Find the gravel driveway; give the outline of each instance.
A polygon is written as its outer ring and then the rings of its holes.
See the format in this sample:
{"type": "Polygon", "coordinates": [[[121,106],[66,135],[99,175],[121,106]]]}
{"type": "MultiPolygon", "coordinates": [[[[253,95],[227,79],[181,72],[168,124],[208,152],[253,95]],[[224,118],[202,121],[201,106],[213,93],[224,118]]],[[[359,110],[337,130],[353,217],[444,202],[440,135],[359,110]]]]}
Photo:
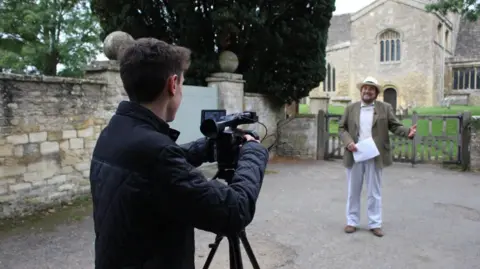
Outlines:
{"type": "MultiPolygon", "coordinates": [[[[280,268],[289,269],[350,269],[381,269],[385,268],[406,269],[471,269],[480,268],[480,175],[452,171],[429,165],[419,165],[413,168],[406,164],[396,164],[385,171],[383,184],[384,218],[384,230],[386,234],[383,238],[375,237],[365,230],[349,235],[343,233],[346,190],[345,172],[340,162],[305,161],[292,163],[279,163],[269,165],[254,221],[247,229],[248,236],[262,269],[280,268]]],[[[12,230],[0,231],[0,268],[7,269],[81,269],[92,268],[93,239],[90,203],[83,203],[55,212],[43,217],[28,221],[12,230]]],[[[201,268],[209,250],[207,245],[213,242],[215,235],[197,231],[197,268],[201,268]]],[[[228,268],[227,243],[225,238],[210,269],[228,268]]],[[[365,191],[362,201],[362,224],[367,224],[365,191]]],[[[244,254],[245,269],[251,268],[244,254]]]]}

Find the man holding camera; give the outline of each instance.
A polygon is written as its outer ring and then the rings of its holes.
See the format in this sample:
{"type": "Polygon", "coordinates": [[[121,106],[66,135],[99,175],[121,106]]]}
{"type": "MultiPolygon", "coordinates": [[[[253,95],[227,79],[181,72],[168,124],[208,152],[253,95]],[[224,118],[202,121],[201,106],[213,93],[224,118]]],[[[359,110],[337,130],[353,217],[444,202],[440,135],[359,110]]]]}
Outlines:
{"type": "Polygon", "coordinates": [[[213,162],[211,145],[203,138],[186,145],[177,145],[175,141],[179,135],[178,131],[169,128],[168,122],[173,121],[182,99],[182,87],[185,72],[190,65],[190,51],[185,48],[171,45],[152,38],[140,38],[123,50],[120,61],[120,72],[124,87],[130,100],[121,102],[109,123],[100,135],[94,150],[91,164],[90,179],[94,210],[95,248],[95,269],[117,268],[161,268],[194,269],[194,228],[221,234],[236,234],[252,221],[268,158],[268,152],[259,142],[249,135],[245,135],[246,142],[241,145],[238,163],[232,182],[228,186],[216,181],[208,181],[197,168],[204,162],[213,162]]]}
{"type": "Polygon", "coordinates": [[[413,139],[416,132],[416,125],[409,128],[405,127],[396,119],[395,114],[391,105],[387,103],[381,102],[376,100],[380,92],[381,88],[376,79],[372,77],[368,77],[362,82],[357,84],[361,97],[361,101],[351,104],[345,108],[345,111],[339,123],[339,134],[346,149],[343,157],[344,164],[347,169],[348,185],[347,212],[346,211],[347,224],[344,230],[347,233],[352,233],[356,231],[360,218],[360,199],[363,182],[365,178],[367,187],[368,197],[368,209],[367,211],[369,220],[368,225],[370,230],[375,236],[382,237],[384,234],[381,228],[382,222],[381,185],[382,170],[392,164],[389,131],[397,135],[413,139]],[[373,138],[380,155],[372,159],[360,162],[355,162],[353,152],[357,151],[356,143],[368,138],[373,138]]]}

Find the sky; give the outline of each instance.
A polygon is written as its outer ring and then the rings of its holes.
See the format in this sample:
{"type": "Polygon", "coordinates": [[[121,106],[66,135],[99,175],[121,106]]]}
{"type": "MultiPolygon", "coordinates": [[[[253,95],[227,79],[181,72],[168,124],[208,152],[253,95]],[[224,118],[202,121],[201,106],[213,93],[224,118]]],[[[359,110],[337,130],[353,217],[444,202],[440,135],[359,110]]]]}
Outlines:
{"type": "MultiPolygon", "coordinates": [[[[336,0],[336,9],[334,13],[332,14],[337,15],[348,13],[352,13],[357,11],[373,2],[375,0],[336,0]]],[[[107,59],[103,53],[103,52],[97,56],[97,60],[105,60],[107,59]]]]}
{"type": "Polygon", "coordinates": [[[336,0],[336,10],[333,15],[336,15],[348,13],[352,13],[357,11],[373,2],[375,0],[336,0]]]}

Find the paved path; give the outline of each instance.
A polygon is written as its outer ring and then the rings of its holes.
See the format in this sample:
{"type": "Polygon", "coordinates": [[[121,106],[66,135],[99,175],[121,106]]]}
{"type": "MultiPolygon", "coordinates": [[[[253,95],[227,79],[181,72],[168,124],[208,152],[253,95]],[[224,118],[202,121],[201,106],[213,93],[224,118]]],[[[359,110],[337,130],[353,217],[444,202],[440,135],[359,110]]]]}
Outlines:
{"type": "MultiPolygon", "coordinates": [[[[253,248],[263,269],[279,268],[286,269],[337,269],[378,269],[390,268],[399,269],[443,269],[480,269],[480,175],[456,172],[429,165],[419,165],[414,168],[406,164],[396,164],[385,171],[384,190],[384,228],[386,236],[378,239],[365,230],[349,235],[343,233],[346,188],[344,170],[338,162],[304,162],[293,164],[273,164],[269,166],[263,189],[259,200],[256,218],[247,230],[253,248]]],[[[0,269],[37,269],[56,268],[87,269],[92,268],[92,226],[89,207],[78,207],[64,212],[55,214],[33,224],[29,223],[7,233],[0,234],[0,269]]],[[[213,241],[214,235],[198,231],[197,236],[197,261],[200,269],[208,252],[207,245],[213,241]]],[[[226,251],[227,244],[225,240],[215,258],[211,269],[227,268],[226,251]]],[[[362,202],[362,223],[366,225],[365,196],[362,202]]]]}

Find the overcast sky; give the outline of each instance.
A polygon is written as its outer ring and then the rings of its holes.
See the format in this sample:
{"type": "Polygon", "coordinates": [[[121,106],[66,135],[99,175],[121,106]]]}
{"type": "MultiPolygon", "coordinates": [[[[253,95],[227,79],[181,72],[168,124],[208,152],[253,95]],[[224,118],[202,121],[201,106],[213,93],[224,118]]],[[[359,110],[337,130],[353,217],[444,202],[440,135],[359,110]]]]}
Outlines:
{"type": "Polygon", "coordinates": [[[334,13],[335,15],[339,14],[352,13],[357,11],[366,6],[374,1],[375,0],[336,0],[336,10],[334,13]]]}

